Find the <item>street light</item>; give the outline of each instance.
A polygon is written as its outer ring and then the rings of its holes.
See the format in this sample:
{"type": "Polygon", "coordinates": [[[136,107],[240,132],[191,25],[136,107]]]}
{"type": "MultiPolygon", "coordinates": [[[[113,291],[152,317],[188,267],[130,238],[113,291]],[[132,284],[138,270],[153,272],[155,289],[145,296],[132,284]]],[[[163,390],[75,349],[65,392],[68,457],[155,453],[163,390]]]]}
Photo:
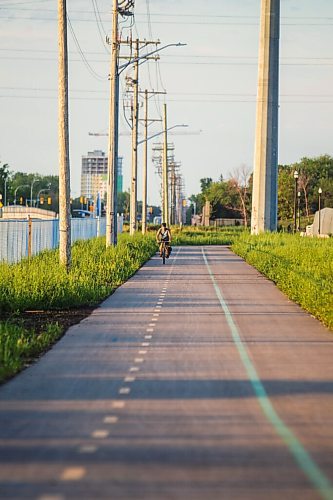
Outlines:
{"type": "Polygon", "coordinates": [[[319,187],[318,192],[318,196],[319,214],[318,231],[319,236],[321,233],[321,199],[322,189],[323,188],[319,187]]]}
{"type": "MultiPolygon", "coordinates": [[[[139,140],[137,144],[140,145],[152,139],[161,135],[166,131],[163,130],[155,134],[154,135],[140,141],[139,140]]],[[[167,132],[175,128],[180,127],[188,127],[188,125],[184,124],[180,124],[167,128],[167,132]]]]}
{"type": "Polygon", "coordinates": [[[16,205],[16,196],[18,189],[28,187],[29,189],[30,185],[20,185],[15,189],[14,196],[14,205],[16,205]]]}
{"type": "Polygon", "coordinates": [[[40,182],[40,179],[38,178],[33,178],[33,180],[31,184],[30,195],[30,207],[34,206],[33,205],[32,195],[33,193],[33,185],[38,182],[40,182]]]}
{"type": "Polygon", "coordinates": [[[298,229],[299,233],[301,229],[301,224],[300,207],[300,201],[301,193],[302,192],[298,191],[297,196],[298,215],[298,229]]]}
{"type": "Polygon", "coordinates": [[[296,228],[297,214],[297,210],[296,206],[297,202],[298,182],[298,179],[299,175],[296,169],[294,172],[295,185],[294,194],[294,228],[293,232],[296,233],[296,228]]]}
{"type": "Polygon", "coordinates": [[[36,205],[38,208],[39,202],[39,198],[41,193],[50,191],[50,188],[44,188],[40,190],[39,191],[36,198],[36,205]]]}

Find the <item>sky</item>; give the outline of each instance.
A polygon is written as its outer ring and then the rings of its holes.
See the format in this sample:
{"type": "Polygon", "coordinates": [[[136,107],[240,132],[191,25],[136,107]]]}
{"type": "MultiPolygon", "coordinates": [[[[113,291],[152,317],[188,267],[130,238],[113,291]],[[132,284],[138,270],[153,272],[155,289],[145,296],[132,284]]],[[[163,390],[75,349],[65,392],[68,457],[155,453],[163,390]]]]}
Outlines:
{"type": "MultiPolygon", "coordinates": [[[[135,0],[135,21],[132,31],[133,38],[160,40],[160,47],[180,42],[187,43],[185,47],[171,47],[161,51],[159,62],[150,61],[140,65],[140,88],[168,92],[149,101],[150,119],[161,119],[163,104],[167,104],[169,126],[187,124],[187,128],[176,128],[169,140],[175,145],[175,160],[180,163],[187,197],[200,191],[200,178],[228,178],[237,167],[244,165],[253,168],[260,9],[260,0],[135,0]]],[[[9,164],[12,170],[58,175],[57,113],[57,0],[0,0],[0,161],[9,164]]],[[[287,164],[299,161],[302,157],[333,153],[332,131],[333,127],[333,0],[281,0],[279,163],[287,164]]],[[[95,149],[107,150],[107,136],[89,136],[89,132],[105,134],[108,129],[109,68],[110,62],[109,48],[105,43],[105,34],[111,35],[111,14],[112,0],[67,0],[68,14],[72,29],[68,30],[69,57],[71,190],[74,197],[80,196],[81,156],[95,149]],[[87,63],[82,61],[72,30],[87,63]]],[[[131,167],[131,138],[124,114],[129,118],[128,99],[124,77],[134,75],[130,67],[123,75],[121,86],[120,139],[119,152],[124,158],[124,187],[128,189],[131,167]]],[[[152,146],[156,139],[149,142],[148,204],[160,204],[160,180],[151,161],[152,146]]],[[[142,149],[139,153],[138,198],[141,199],[142,149]]],[[[123,39],[130,36],[129,22],[121,23],[123,39]]],[[[151,136],[161,130],[161,122],[153,122],[150,128],[151,136]]]]}

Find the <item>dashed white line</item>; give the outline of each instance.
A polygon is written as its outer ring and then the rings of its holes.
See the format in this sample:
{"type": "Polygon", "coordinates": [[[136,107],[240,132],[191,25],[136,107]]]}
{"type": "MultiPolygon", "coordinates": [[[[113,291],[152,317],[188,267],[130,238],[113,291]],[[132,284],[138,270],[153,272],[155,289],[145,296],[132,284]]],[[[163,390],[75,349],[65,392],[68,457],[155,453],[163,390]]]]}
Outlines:
{"type": "Polygon", "coordinates": [[[133,366],[129,368],[129,371],[132,372],[137,372],[139,371],[139,367],[133,366]]]}
{"type": "Polygon", "coordinates": [[[128,387],[123,387],[121,388],[120,388],[118,392],[120,393],[118,394],[129,394],[130,392],[130,388],[128,387]]]}
{"type": "Polygon", "coordinates": [[[142,345],[142,347],[146,347],[150,346],[150,343],[148,342],[144,342],[140,345],[142,345]]]}
{"type": "Polygon", "coordinates": [[[149,332],[147,333],[152,332],[154,331],[153,328],[149,328],[145,330],[147,331],[145,332],[149,332]]]}
{"type": "Polygon", "coordinates": [[[106,416],[103,421],[104,423],[108,424],[112,424],[117,423],[119,419],[118,416],[110,415],[112,416],[106,416]]]}
{"type": "Polygon", "coordinates": [[[133,376],[127,376],[124,378],[124,382],[128,383],[129,382],[133,382],[135,381],[135,377],[133,376]]]}
{"type": "Polygon", "coordinates": [[[83,454],[94,453],[98,450],[97,446],[91,445],[84,445],[80,447],[78,451],[83,454]]]}
{"type": "Polygon", "coordinates": [[[140,355],[144,355],[147,354],[147,350],[140,350],[139,353],[140,355]]]}
{"type": "Polygon", "coordinates": [[[123,401],[114,401],[112,404],[113,408],[124,408],[125,406],[125,402],[123,401]]]}
{"type": "Polygon", "coordinates": [[[145,335],[144,338],[148,340],[152,339],[152,335],[145,335]]]}
{"type": "Polygon", "coordinates": [[[77,481],[83,478],[86,474],[86,469],[83,467],[69,467],[65,469],[64,469],[60,476],[60,480],[65,481],[77,481]]]}
{"type": "Polygon", "coordinates": [[[109,436],[109,431],[105,430],[96,430],[92,432],[92,437],[98,439],[103,439],[109,436]]]}
{"type": "Polygon", "coordinates": [[[142,358],[135,358],[134,361],[136,363],[143,363],[144,359],[142,358]]]}

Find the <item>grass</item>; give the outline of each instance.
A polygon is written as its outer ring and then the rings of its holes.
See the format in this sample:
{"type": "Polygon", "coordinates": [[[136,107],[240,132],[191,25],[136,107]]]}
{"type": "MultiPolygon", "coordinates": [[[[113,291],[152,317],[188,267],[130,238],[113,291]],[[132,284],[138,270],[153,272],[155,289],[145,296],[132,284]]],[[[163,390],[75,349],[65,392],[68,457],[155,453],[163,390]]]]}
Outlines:
{"type": "Polygon", "coordinates": [[[235,240],[232,246],[232,250],[243,258],[275,283],[287,296],[324,323],[329,328],[333,329],[333,239],[302,238],[298,235],[275,233],[266,233],[255,237],[245,233],[235,240]]]}
{"type": "Polygon", "coordinates": [[[1,285],[0,290],[0,315],[10,319],[0,322],[0,381],[16,373],[33,357],[46,350],[64,332],[57,322],[50,322],[50,313],[47,323],[36,329],[28,329],[23,324],[17,324],[17,318],[23,317],[23,311],[36,310],[36,315],[44,311],[76,308],[98,304],[131,276],[156,252],[157,246],[152,236],[138,236],[120,235],[118,247],[105,248],[105,238],[98,238],[87,241],[76,242],[72,248],[72,266],[69,274],[58,263],[58,250],[46,251],[29,260],[24,260],[17,264],[0,264],[1,285]]]}
{"type": "Polygon", "coordinates": [[[27,330],[24,326],[12,324],[10,322],[0,323],[0,381],[5,380],[19,371],[31,361],[35,357],[50,347],[62,334],[61,328],[57,324],[47,325],[44,330],[38,334],[33,330],[27,330]]]}
{"type": "Polygon", "coordinates": [[[237,239],[240,234],[244,232],[244,227],[238,227],[230,226],[228,227],[222,227],[218,228],[210,227],[187,227],[180,229],[177,227],[172,228],[172,246],[191,245],[230,245],[237,239]]]}

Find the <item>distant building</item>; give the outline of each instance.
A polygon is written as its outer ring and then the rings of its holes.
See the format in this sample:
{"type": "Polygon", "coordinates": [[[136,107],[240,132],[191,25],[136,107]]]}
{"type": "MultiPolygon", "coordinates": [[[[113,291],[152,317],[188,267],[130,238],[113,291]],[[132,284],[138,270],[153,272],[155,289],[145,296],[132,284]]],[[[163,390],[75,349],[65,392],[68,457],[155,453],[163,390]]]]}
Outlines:
{"type": "MultiPolygon", "coordinates": [[[[99,194],[102,199],[106,199],[107,183],[107,169],[108,159],[105,152],[99,150],[95,150],[85,155],[82,156],[81,178],[81,195],[89,199],[96,199],[99,194]]],[[[123,158],[119,156],[118,161],[117,184],[117,191],[120,192],[123,190],[123,170],[122,166],[123,158]]]]}

